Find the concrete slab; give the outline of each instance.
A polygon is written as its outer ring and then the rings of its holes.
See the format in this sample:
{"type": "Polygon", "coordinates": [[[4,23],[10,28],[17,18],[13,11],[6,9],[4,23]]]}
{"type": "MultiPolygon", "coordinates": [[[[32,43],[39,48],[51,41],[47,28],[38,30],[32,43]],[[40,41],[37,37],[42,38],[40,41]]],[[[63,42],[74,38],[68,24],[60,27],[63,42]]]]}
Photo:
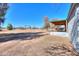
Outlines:
{"type": "Polygon", "coordinates": [[[63,37],[68,37],[68,33],[66,32],[49,32],[50,35],[62,36],[63,37]]]}

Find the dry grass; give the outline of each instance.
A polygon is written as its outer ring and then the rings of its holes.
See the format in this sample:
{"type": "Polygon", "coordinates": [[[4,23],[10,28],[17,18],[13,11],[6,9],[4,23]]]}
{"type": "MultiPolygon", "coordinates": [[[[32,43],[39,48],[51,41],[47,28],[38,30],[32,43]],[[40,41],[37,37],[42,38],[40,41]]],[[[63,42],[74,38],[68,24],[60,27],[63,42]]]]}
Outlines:
{"type": "Polygon", "coordinates": [[[39,29],[30,29],[22,30],[24,29],[20,30],[22,29],[10,30],[6,30],[6,29],[2,31],[0,31],[0,34],[4,34],[5,32],[5,34],[10,33],[19,33],[32,32],[46,32],[46,30],[42,29],[43,30],[39,29]]]}
{"type": "MultiPolygon", "coordinates": [[[[45,52],[48,51],[51,46],[54,46],[59,45],[57,47],[60,45],[64,45],[68,48],[66,49],[70,49],[71,51],[72,47],[72,46],[67,37],[60,37],[56,36],[44,35],[46,34],[48,33],[44,30],[26,30],[28,31],[24,30],[15,30],[11,31],[3,32],[7,34],[7,32],[10,33],[23,33],[27,32],[25,33],[30,32],[36,32],[40,34],[43,34],[43,36],[38,37],[34,38],[31,38],[31,40],[27,40],[26,36],[25,39],[25,40],[20,39],[22,40],[11,40],[4,42],[0,42],[0,55],[6,55],[7,57],[7,55],[11,56],[15,56],[16,55],[17,56],[19,55],[24,56],[28,56],[26,55],[31,56],[29,55],[35,56],[40,55],[38,56],[49,55],[53,55],[53,53],[52,54],[45,52]],[[39,32],[43,32],[44,33],[39,33],[39,32]]],[[[35,37],[37,35],[33,36],[35,37]]],[[[56,54],[57,53],[54,54],[55,56],[56,54]]],[[[68,54],[63,54],[66,55],[68,54]]]]}

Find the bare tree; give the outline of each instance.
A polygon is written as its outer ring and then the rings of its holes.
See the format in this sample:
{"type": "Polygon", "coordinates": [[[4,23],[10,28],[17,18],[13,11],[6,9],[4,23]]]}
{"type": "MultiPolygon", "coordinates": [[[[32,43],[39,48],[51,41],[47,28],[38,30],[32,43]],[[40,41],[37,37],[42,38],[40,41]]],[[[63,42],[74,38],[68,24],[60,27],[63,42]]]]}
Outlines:
{"type": "Polygon", "coordinates": [[[50,26],[48,19],[48,17],[46,15],[44,18],[44,28],[48,30],[48,29],[50,26]]]}

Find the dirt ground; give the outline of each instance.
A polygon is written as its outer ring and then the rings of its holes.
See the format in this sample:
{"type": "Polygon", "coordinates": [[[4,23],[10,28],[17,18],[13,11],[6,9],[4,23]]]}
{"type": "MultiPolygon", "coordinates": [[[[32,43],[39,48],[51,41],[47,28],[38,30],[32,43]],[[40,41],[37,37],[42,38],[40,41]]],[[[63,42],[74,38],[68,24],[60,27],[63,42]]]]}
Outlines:
{"type": "Polygon", "coordinates": [[[78,55],[74,50],[71,43],[70,42],[67,37],[62,37],[54,36],[50,36],[46,30],[42,30],[38,29],[39,30],[35,29],[37,30],[29,30],[31,29],[26,30],[22,30],[16,29],[18,30],[13,30],[9,31],[5,30],[0,32],[0,55],[3,56],[73,56],[78,55]]]}

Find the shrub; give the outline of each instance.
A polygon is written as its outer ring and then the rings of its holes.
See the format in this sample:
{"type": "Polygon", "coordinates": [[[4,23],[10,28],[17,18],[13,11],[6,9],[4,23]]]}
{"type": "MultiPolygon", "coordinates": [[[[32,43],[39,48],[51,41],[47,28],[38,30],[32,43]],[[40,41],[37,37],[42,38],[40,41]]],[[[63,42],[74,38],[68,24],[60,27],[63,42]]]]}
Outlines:
{"type": "Polygon", "coordinates": [[[7,29],[9,30],[13,30],[13,28],[12,24],[8,24],[7,29]]]}

